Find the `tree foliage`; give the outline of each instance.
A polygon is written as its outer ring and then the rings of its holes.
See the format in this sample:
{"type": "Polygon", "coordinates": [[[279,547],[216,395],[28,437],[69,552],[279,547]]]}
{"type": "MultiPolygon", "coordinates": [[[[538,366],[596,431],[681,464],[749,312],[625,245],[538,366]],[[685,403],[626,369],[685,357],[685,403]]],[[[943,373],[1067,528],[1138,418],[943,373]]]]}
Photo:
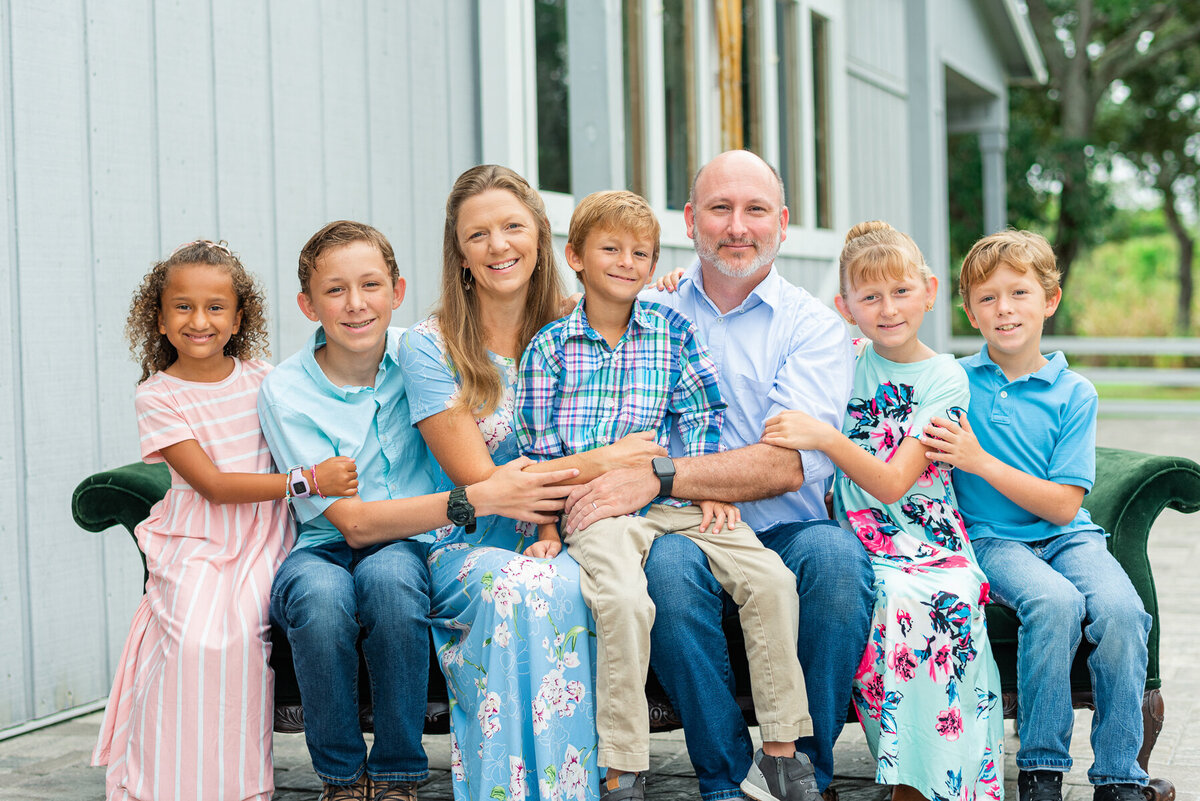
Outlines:
{"type": "Polygon", "coordinates": [[[1009,185],[1014,224],[1021,224],[1024,212],[1043,213],[1043,221],[1053,215],[1053,242],[1066,283],[1078,252],[1094,237],[1106,206],[1105,188],[1095,180],[1096,169],[1109,152],[1096,135],[1097,116],[1116,82],[1133,83],[1179,51],[1197,47],[1200,37],[1200,3],[1173,3],[1144,0],[1026,0],[1029,16],[1046,61],[1048,80],[1046,87],[1015,89],[1012,94],[1009,159],[1016,174],[1025,178],[1009,185]]]}

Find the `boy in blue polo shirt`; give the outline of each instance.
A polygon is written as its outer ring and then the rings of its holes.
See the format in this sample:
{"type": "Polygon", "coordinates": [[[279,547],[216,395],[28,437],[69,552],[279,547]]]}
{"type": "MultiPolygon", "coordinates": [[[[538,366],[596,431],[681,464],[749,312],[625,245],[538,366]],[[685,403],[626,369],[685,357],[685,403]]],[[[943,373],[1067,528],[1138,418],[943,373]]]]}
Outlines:
{"type": "Polygon", "coordinates": [[[358,496],[326,499],[318,486],[298,486],[290,499],[299,527],[296,544],[279,569],[271,587],[270,619],[288,635],[305,717],[305,736],[314,768],[325,784],[320,801],[401,799],[415,801],[415,784],[429,774],[421,743],[428,677],[429,577],[423,533],[448,524],[473,525],[475,517],[496,514],[542,523],[547,517],[530,511],[543,499],[566,495],[547,484],[572,478],[579,472],[522,473],[523,459],[508,463],[482,482],[436,494],[431,465],[419,433],[410,423],[404,380],[397,361],[401,330],[389,328],[392,313],[403,300],[405,284],[388,240],[373,226],[336,220],[313,235],[300,253],[298,305],[307,318],[321,324],[304,347],[267,376],[259,392],[258,409],[262,429],[277,467],[314,464],[333,454],[354,457],[358,475],[358,496]],[[361,637],[371,681],[375,737],[369,755],[359,725],[357,640],[361,637]]]}
{"type": "Polygon", "coordinates": [[[1080,504],[1094,482],[1097,394],[1088,380],[1069,370],[1061,351],[1044,357],[1040,350],[1043,321],[1054,313],[1062,296],[1053,250],[1042,236],[1012,229],[980,239],[964,259],[959,286],[968,318],[986,340],[980,354],[961,359],[971,387],[970,411],[962,425],[936,417],[925,432],[930,457],[954,466],[954,486],[976,555],[989,580],[992,600],[1014,609],[1020,622],[1018,648],[1019,801],[1060,801],[1062,774],[1071,768],[1069,745],[1073,724],[1069,671],[1083,633],[1095,647],[1088,660],[1097,705],[1091,738],[1094,760],[1088,773],[1097,801],[1138,801],[1148,777],[1137,762],[1143,728],[1141,706],[1147,663],[1147,637],[1152,622],[1124,570],[1106,549],[1104,533],[1080,504]]]}

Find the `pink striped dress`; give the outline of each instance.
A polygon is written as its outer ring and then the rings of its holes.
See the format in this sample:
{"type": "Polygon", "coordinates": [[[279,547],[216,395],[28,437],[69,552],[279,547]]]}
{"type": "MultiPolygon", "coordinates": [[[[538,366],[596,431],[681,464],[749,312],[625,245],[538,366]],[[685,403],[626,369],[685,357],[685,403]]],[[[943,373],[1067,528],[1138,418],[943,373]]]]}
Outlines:
{"type": "MultiPolygon", "coordinates": [[[[269,667],[268,601],[272,579],[293,538],[284,502],[216,505],[208,502],[172,470],[172,487],[135,532],[150,572],[145,594],[135,614],[117,670],[92,764],[107,765],[107,798],[152,801],[269,799],[274,789],[272,757],[273,676],[269,667]]],[[[258,390],[271,365],[260,361],[238,361],[229,377],[217,383],[196,383],[157,373],[138,387],[135,397],[143,461],[162,462],[161,448],[194,438],[219,469],[228,472],[274,472],[271,456],[260,430],[256,408],[258,390]]]]}

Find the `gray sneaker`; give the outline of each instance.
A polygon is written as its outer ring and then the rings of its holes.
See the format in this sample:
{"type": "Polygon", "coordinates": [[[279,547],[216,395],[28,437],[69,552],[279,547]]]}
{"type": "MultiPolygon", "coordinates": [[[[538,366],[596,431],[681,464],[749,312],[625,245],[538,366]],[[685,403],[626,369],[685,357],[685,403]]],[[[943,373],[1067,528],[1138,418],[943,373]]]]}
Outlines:
{"type": "Polygon", "coordinates": [[[807,756],[800,752],[789,758],[766,756],[760,748],[755,755],[747,776],[740,786],[741,791],[756,801],[823,801],[815,780],[815,769],[807,756]]]}

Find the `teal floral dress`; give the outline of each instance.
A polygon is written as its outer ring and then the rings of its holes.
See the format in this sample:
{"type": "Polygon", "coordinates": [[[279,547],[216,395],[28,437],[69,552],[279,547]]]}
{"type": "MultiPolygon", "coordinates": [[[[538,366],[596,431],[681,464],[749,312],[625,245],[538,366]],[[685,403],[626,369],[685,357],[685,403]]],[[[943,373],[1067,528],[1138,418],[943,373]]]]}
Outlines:
{"type": "MultiPolygon", "coordinates": [[[[898,502],[883,505],[839,471],[835,483],[835,508],[839,519],[852,528],[872,558],[875,598],[869,642],[853,683],[853,700],[876,763],[877,783],[910,785],[932,801],[1002,800],[1003,734],[999,676],[988,641],[984,611],[989,586],[970,546],[946,466],[934,462],[898,502]]],[[[932,416],[954,418],[965,413],[969,398],[968,378],[950,354],[914,363],[895,363],[877,355],[869,343],[857,359],[853,391],[842,432],[879,458],[889,462],[906,437],[918,437],[932,416]]]]}
{"type": "MultiPolygon", "coordinates": [[[[451,713],[451,768],[455,801],[589,801],[598,798],[594,696],[594,623],[579,589],[579,567],[564,551],[552,560],[529,559],[519,553],[536,539],[536,525],[490,515],[479,519],[472,535],[459,526],[440,529],[430,553],[432,631],[440,665],[447,681],[451,713]]],[[[400,356],[414,424],[450,407],[460,391],[435,316],[412,327],[405,334],[400,356]]],[[[519,455],[512,427],[517,361],[492,355],[505,386],[498,410],[476,421],[495,465],[507,462],[519,455]]],[[[441,472],[439,489],[450,489],[454,484],[441,472]]]]}

